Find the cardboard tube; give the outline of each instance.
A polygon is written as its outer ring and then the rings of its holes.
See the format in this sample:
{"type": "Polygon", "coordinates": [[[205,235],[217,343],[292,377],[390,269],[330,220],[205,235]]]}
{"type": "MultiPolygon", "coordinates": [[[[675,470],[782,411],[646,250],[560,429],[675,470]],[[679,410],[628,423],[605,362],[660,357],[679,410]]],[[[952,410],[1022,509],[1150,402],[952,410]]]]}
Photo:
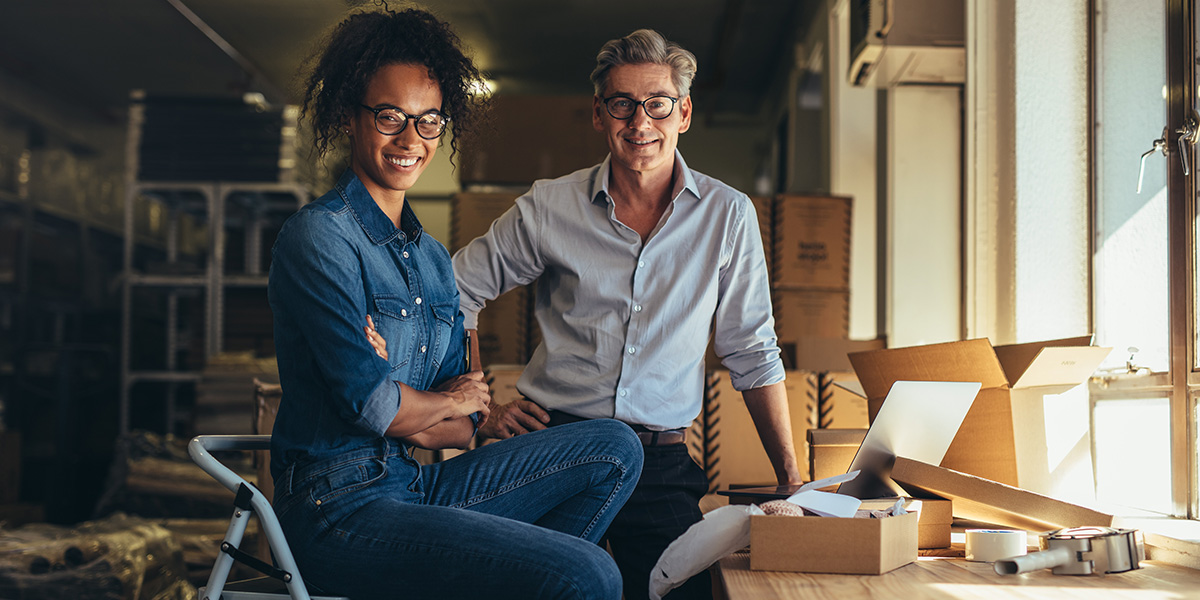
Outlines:
{"type": "Polygon", "coordinates": [[[1019,574],[1042,569],[1053,568],[1068,564],[1072,559],[1073,552],[1065,546],[1061,546],[1052,549],[1006,559],[998,560],[994,563],[994,570],[998,575],[1019,574]]]}

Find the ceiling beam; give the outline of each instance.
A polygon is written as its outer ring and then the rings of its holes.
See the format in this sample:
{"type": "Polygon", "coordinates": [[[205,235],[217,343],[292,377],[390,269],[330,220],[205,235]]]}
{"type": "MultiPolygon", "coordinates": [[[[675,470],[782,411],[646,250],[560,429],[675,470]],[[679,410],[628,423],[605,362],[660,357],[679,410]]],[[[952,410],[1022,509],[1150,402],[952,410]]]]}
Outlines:
{"type": "Polygon", "coordinates": [[[287,104],[287,97],[261,70],[189,8],[184,4],[183,0],[165,0],[172,6],[208,38],[224,53],[234,61],[250,77],[252,82],[256,82],[266,99],[273,104],[287,104]]]}

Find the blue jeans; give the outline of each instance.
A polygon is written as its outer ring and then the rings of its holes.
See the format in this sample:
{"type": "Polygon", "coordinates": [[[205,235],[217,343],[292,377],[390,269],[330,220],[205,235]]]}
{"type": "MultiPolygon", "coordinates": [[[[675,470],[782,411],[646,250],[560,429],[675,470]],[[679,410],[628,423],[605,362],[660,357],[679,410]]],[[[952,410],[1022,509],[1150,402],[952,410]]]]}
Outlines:
{"type": "Polygon", "coordinates": [[[317,463],[289,466],[276,481],[275,509],[304,578],[325,590],[360,600],[376,598],[530,598],[619,599],[622,579],[610,556],[596,544],[636,486],[643,462],[642,445],[627,425],[613,420],[596,420],[552,428],[491,444],[443,462],[422,466],[408,456],[402,443],[382,438],[377,449],[361,450],[317,463]]]}

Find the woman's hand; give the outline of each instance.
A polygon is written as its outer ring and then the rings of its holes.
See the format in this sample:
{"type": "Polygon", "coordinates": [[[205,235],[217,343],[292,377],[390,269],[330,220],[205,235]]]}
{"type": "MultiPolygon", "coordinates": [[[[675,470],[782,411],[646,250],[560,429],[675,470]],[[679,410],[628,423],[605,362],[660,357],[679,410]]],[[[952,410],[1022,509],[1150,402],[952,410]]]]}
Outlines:
{"type": "Polygon", "coordinates": [[[480,424],[484,422],[490,413],[490,407],[491,397],[487,385],[483,380],[483,371],[470,371],[448,380],[433,390],[441,394],[451,401],[455,414],[452,418],[467,416],[476,412],[480,413],[480,424]]]}
{"type": "Polygon", "coordinates": [[[385,360],[389,359],[386,347],[386,342],[382,336],[377,333],[371,315],[366,316],[367,325],[363,328],[369,342],[379,356],[385,360]]]}

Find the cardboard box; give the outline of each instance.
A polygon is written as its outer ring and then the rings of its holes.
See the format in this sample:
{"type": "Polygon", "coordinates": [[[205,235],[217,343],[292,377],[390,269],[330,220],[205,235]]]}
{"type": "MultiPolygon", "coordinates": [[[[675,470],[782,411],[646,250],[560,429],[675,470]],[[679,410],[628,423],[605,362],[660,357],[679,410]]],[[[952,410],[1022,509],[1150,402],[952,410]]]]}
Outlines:
{"type": "Polygon", "coordinates": [[[772,272],[773,258],[773,198],[760,196],[749,196],[749,197],[755,208],[759,228],[762,241],[766,266],[768,274],[772,272]]]}
{"type": "Polygon", "coordinates": [[[905,458],[897,457],[890,476],[909,493],[918,496],[933,496],[952,500],[953,517],[985,523],[1034,531],[1045,531],[1067,527],[1094,526],[1111,527],[1116,520],[1112,515],[971,475],[905,458]]]}
{"type": "Polygon", "coordinates": [[[1047,437],[1066,429],[1080,435],[1082,448],[1091,448],[1088,427],[1077,423],[1053,423],[1049,426],[1034,427],[1039,419],[1044,419],[1044,407],[1056,400],[1049,396],[1067,391],[1085,381],[1112,349],[1089,346],[1090,336],[993,348],[987,338],[915,347],[852,353],[849,358],[868,398],[869,416],[873,418],[894,382],[898,380],[982,382],[982,388],[940,465],[994,481],[1043,493],[1051,493],[1054,479],[1067,472],[1091,472],[1090,453],[1069,465],[1049,465],[1047,454],[1047,437]]]}
{"type": "Polygon", "coordinates": [[[817,428],[862,429],[869,427],[867,399],[863,396],[849,391],[845,386],[856,387],[857,379],[853,373],[823,373],[810,373],[810,383],[808,390],[813,417],[812,422],[817,428]]]}
{"type": "Polygon", "coordinates": [[[807,436],[810,460],[811,480],[816,481],[848,472],[854,457],[866,434],[867,428],[859,429],[808,429],[807,436]]]}
{"type": "Polygon", "coordinates": [[[853,368],[848,357],[850,353],[881,349],[886,348],[886,340],[882,338],[867,340],[853,340],[842,338],[799,337],[801,338],[779,338],[778,342],[785,368],[818,372],[836,371],[841,372],[850,372],[853,368]]]}
{"type": "Polygon", "coordinates": [[[772,291],[772,300],[777,338],[789,342],[809,338],[843,339],[848,337],[849,327],[849,291],[832,291],[783,289],[777,288],[772,291]]]}
{"type": "Polygon", "coordinates": [[[527,289],[523,287],[516,287],[488,303],[479,314],[477,334],[480,359],[484,368],[493,364],[525,364],[530,354],[528,344],[530,313],[530,299],[527,289]]]}
{"type": "Polygon", "coordinates": [[[503,192],[487,193],[464,192],[455,194],[452,200],[450,241],[447,248],[451,255],[476,238],[485,234],[495,220],[515,204],[516,200],[522,192],[503,192]]]}
{"type": "MultiPolygon", "coordinates": [[[[728,370],[709,371],[706,383],[704,407],[688,432],[688,448],[693,458],[708,474],[710,491],[726,488],[731,484],[774,485],[777,479],[741,393],[735,390],[730,382],[728,370]]],[[[811,410],[807,388],[810,384],[809,373],[792,371],[787,373],[785,384],[788,396],[792,435],[798,464],[802,466],[808,464],[806,432],[810,426],[811,410]]]]}
{"type": "Polygon", "coordinates": [[[775,286],[808,289],[845,290],[849,288],[851,219],[852,199],[848,197],[780,195],[776,198],[774,208],[774,238],[772,282],[775,286]]]}
{"type": "Polygon", "coordinates": [[[861,518],[808,517],[751,515],[751,569],[821,573],[860,574],[883,574],[917,560],[919,513],[911,512],[905,515],[879,519],[861,518]]]}
{"type": "Polygon", "coordinates": [[[494,404],[507,404],[517,399],[524,398],[517,388],[517,383],[524,369],[524,365],[508,364],[492,364],[485,369],[485,378],[494,404]]]}
{"type": "Polygon", "coordinates": [[[461,149],[461,165],[458,171],[463,183],[511,184],[529,184],[538,179],[558,177],[600,163],[609,152],[605,137],[594,130],[592,124],[592,95],[524,95],[502,94],[493,97],[491,103],[492,121],[496,130],[490,135],[478,137],[461,149]],[[530,135],[537,131],[542,135],[530,135]]]}
{"type": "MultiPolygon", "coordinates": [[[[904,504],[906,511],[919,513],[918,528],[918,549],[927,549],[948,548],[951,544],[951,529],[953,518],[952,501],[940,498],[919,498],[904,497],[904,504]]],[[[893,506],[900,498],[895,497],[863,500],[860,510],[885,510],[893,506]]]]}

